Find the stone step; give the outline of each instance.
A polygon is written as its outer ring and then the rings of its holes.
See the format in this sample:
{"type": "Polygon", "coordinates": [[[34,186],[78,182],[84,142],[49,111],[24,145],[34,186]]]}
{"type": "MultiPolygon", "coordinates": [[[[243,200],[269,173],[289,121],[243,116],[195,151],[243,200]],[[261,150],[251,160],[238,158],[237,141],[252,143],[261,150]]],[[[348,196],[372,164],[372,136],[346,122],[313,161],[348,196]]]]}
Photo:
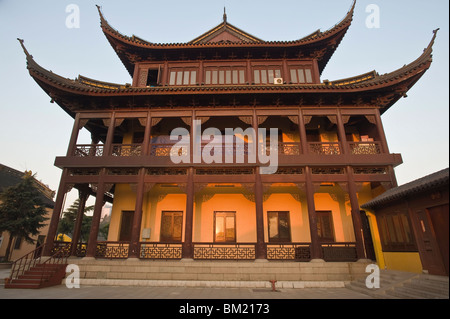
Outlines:
{"type": "Polygon", "coordinates": [[[443,295],[430,292],[421,290],[415,288],[411,288],[407,286],[402,286],[404,287],[395,287],[395,289],[390,290],[386,291],[387,294],[401,298],[414,299],[446,299],[449,297],[443,296],[443,295]]]}
{"type": "Polygon", "coordinates": [[[418,290],[431,293],[445,296],[449,297],[449,286],[447,285],[442,285],[430,282],[426,280],[413,280],[406,286],[410,288],[418,290]]]}
{"type": "Polygon", "coordinates": [[[133,281],[183,281],[222,282],[267,282],[274,280],[281,282],[338,282],[342,287],[345,282],[355,280],[363,275],[367,264],[359,262],[292,262],[218,261],[162,261],[140,260],[88,260],[84,259],[71,259],[68,263],[76,263],[80,268],[80,279],[103,281],[107,280],[114,281],[120,280],[133,281]]]}
{"type": "Polygon", "coordinates": [[[18,289],[36,289],[40,288],[40,287],[39,283],[7,283],[6,285],[5,283],[5,288],[18,289]]]}

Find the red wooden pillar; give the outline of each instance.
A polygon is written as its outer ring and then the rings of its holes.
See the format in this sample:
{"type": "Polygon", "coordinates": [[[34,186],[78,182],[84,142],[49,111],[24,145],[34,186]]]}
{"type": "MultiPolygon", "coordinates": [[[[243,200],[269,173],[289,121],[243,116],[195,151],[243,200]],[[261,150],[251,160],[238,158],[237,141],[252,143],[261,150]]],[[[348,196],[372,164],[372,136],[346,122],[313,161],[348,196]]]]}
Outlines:
{"type": "Polygon", "coordinates": [[[102,169],[99,177],[99,181],[97,185],[96,198],[93,215],[88,244],[87,248],[86,257],[95,257],[97,244],[97,240],[98,234],[101,215],[102,208],[104,204],[104,198],[105,186],[104,179],[105,169],[102,169]]]}
{"type": "Polygon", "coordinates": [[[69,142],[69,146],[67,152],[67,156],[73,156],[74,154],[75,149],[78,136],[80,129],[80,113],[77,113],[75,118],[74,125],[72,131],[71,137],[69,142]]]}
{"type": "Polygon", "coordinates": [[[150,144],[151,126],[151,114],[149,111],[146,120],[146,125],[144,134],[144,138],[142,146],[142,156],[146,156],[149,155],[150,144]]]}
{"type": "Polygon", "coordinates": [[[389,150],[386,137],[385,134],[384,129],[382,125],[381,117],[379,111],[379,109],[375,109],[375,115],[376,125],[378,133],[382,147],[382,152],[385,153],[389,153],[389,150]]]}
{"type": "Polygon", "coordinates": [[[63,207],[65,196],[67,189],[67,185],[66,181],[68,174],[68,168],[63,169],[63,170],[54,207],[47,235],[46,244],[43,251],[43,256],[50,256],[53,248],[59,222],[61,214],[63,207]]]}
{"type": "Polygon", "coordinates": [[[141,168],[139,172],[136,199],[134,216],[133,217],[133,221],[131,233],[131,239],[129,251],[129,258],[139,258],[139,245],[141,229],[142,215],[142,211],[144,192],[145,182],[144,184],[145,172],[145,168],[141,168]]]}
{"type": "Polygon", "coordinates": [[[112,112],[108,129],[106,140],[105,142],[103,156],[110,156],[112,151],[112,144],[114,135],[115,123],[115,112],[112,112]]]}
{"type": "Polygon", "coordinates": [[[192,230],[193,232],[193,216],[194,194],[193,167],[189,167],[187,173],[188,173],[188,177],[186,189],[186,196],[187,194],[186,203],[186,208],[185,231],[185,239],[182,246],[182,258],[189,259],[193,258],[192,230]]]}
{"type": "Polygon", "coordinates": [[[261,176],[260,177],[259,167],[256,167],[255,176],[255,197],[256,219],[256,227],[257,241],[255,249],[255,259],[267,259],[266,252],[266,248],[264,240],[264,233],[263,210],[263,194],[261,176]]]}
{"type": "Polygon", "coordinates": [[[348,154],[350,153],[349,149],[349,145],[348,145],[346,136],[345,129],[340,110],[338,108],[336,116],[337,118],[337,126],[339,139],[341,146],[341,153],[344,154],[348,154]]]}
{"type": "Polygon", "coordinates": [[[303,154],[308,154],[308,144],[305,125],[302,111],[299,108],[299,114],[298,112],[299,119],[298,123],[300,137],[300,141],[302,150],[301,150],[303,154]]]}
{"type": "Polygon", "coordinates": [[[311,246],[311,259],[322,259],[323,257],[318,235],[317,224],[317,220],[315,208],[314,197],[314,192],[315,192],[313,183],[311,178],[311,174],[310,167],[305,167],[306,187],[306,192],[308,212],[308,216],[310,228],[311,246]]]}
{"type": "Polygon", "coordinates": [[[77,246],[78,243],[80,238],[81,233],[82,223],[84,215],[85,205],[89,195],[87,191],[87,190],[82,189],[84,190],[79,190],[79,206],[78,208],[76,220],[73,232],[72,244],[71,249],[71,256],[76,256],[77,246]]]}
{"type": "Polygon", "coordinates": [[[365,248],[364,250],[363,234],[362,223],[361,219],[360,208],[357,195],[357,191],[350,165],[347,167],[348,185],[348,192],[350,200],[352,220],[355,234],[356,247],[357,257],[359,259],[366,259],[365,248]]]}

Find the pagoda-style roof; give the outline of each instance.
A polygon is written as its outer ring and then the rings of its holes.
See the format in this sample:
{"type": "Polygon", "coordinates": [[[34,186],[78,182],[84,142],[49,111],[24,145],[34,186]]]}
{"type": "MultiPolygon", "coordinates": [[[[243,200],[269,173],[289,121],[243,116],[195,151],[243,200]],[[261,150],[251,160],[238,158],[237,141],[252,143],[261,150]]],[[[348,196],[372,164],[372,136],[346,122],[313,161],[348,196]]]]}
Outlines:
{"type": "Polygon", "coordinates": [[[188,43],[195,44],[218,43],[260,43],[264,42],[264,41],[234,26],[227,21],[227,16],[224,8],[223,22],[217,26],[201,35],[188,43]]]}
{"type": "Polygon", "coordinates": [[[144,40],[134,35],[130,36],[123,35],[109,24],[102,13],[101,8],[97,6],[100,15],[101,27],[106,37],[132,77],[135,63],[144,61],[187,60],[204,60],[221,58],[222,59],[268,58],[272,59],[281,58],[317,59],[320,73],[321,73],[346,33],[352,22],[356,1],[354,0],[351,8],[343,19],[333,27],[323,33],[319,30],[297,40],[289,41],[264,41],[234,26],[227,21],[226,13],[222,23],[191,41],[184,43],[155,43],[144,40]]]}
{"type": "Polygon", "coordinates": [[[82,110],[95,110],[121,108],[194,106],[205,107],[236,106],[236,100],[241,105],[275,105],[296,106],[351,105],[360,106],[367,105],[379,107],[382,114],[399,99],[406,96],[406,92],[414,85],[430,66],[432,61],[432,49],[438,30],[434,30],[432,39],[421,55],[414,61],[392,72],[381,75],[374,71],[346,79],[313,84],[254,85],[250,84],[240,85],[200,85],[176,86],[134,87],[128,84],[122,85],[99,81],[80,76],[74,79],[65,78],[45,69],[36,63],[23,44],[23,40],[19,40],[25,52],[29,73],[50,97],[52,102],[56,102],[69,114],[74,117],[76,112],[82,110]]]}

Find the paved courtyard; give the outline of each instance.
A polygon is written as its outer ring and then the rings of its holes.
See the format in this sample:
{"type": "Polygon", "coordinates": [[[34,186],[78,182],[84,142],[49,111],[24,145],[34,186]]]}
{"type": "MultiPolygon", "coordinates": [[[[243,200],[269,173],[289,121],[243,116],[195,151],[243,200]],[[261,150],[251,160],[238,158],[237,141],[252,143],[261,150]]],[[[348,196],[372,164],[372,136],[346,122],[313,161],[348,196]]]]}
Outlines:
{"type": "Polygon", "coordinates": [[[0,269],[0,299],[192,299],[255,299],[253,300],[264,299],[369,299],[372,297],[344,288],[313,288],[291,289],[279,289],[275,291],[260,288],[256,289],[248,288],[198,288],[176,287],[137,287],[115,286],[95,286],[81,285],[80,288],[68,288],[64,285],[57,286],[34,290],[35,289],[4,289],[3,283],[5,278],[9,276],[9,270],[0,269]]]}

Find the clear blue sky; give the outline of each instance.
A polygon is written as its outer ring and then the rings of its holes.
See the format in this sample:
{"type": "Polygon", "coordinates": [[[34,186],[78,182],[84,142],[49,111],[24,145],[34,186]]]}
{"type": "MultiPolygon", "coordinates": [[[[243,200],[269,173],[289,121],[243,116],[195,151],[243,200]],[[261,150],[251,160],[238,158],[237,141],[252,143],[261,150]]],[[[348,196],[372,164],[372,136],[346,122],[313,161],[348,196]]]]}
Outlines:
{"type": "MultiPolygon", "coordinates": [[[[222,22],[223,6],[227,8],[228,22],[264,40],[296,40],[318,29],[327,30],[342,19],[352,4],[352,0],[317,0],[311,1],[289,0],[206,0],[130,1],[44,0],[38,1],[0,0],[0,163],[22,171],[31,170],[53,190],[57,190],[61,171],[53,165],[55,157],[65,155],[74,121],[56,104],[49,103],[50,99],[28,74],[25,57],[16,38],[23,38],[28,50],[40,65],[60,75],[73,79],[80,74],[94,79],[119,83],[131,83],[130,77],[102,33],[95,4],[101,5],[104,15],[111,25],[125,35],[135,35],[152,42],[170,43],[189,41],[222,22]],[[80,28],[66,28],[66,7],[74,3],[80,8],[80,28]]],[[[322,79],[336,80],[375,70],[381,74],[393,71],[416,59],[431,40],[433,29],[440,28],[434,48],[432,67],[408,93],[408,98],[401,100],[382,116],[383,122],[391,153],[402,153],[404,163],[396,168],[397,181],[402,184],[449,166],[449,15],[449,2],[445,0],[358,0],[352,25],[323,73],[322,79]],[[367,28],[365,22],[368,15],[365,8],[370,4],[376,4],[380,9],[380,28],[367,28]]]]}

